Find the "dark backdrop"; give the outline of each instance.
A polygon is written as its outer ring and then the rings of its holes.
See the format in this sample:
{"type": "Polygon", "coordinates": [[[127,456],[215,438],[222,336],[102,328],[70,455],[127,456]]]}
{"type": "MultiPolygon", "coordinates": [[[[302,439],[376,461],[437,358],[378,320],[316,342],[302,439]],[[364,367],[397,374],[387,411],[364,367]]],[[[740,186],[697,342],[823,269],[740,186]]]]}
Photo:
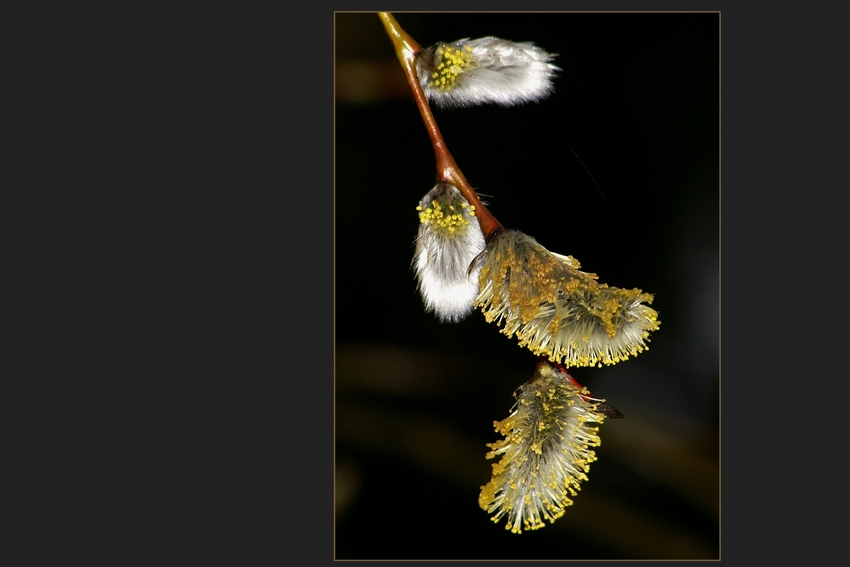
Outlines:
{"type": "Polygon", "coordinates": [[[422,45],[490,35],[533,43],[559,55],[555,94],[540,103],[507,109],[494,106],[434,112],[446,143],[466,176],[505,227],[520,229],[554,252],[572,255],[607,284],[653,292],[661,323],[648,351],[613,367],[573,369],[572,376],[624,413],[626,419],[606,421],[599,430],[602,442],[583,488],[564,517],[540,530],[515,535],[492,523],[477,503],[479,488],[491,477],[486,444],[500,438],[491,425],[509,414],[513,391],[532,375],[535,358],[475,312],[459,325],[442,324],[424,311],[410,266],[418,221],[414,206],[434,184],[435,166],[431,145],[383,27],[375,13],[336,13],[335,206],[335,558],[340,559],[704,559],[719,558],[719,387],[720,15],[713,13],[396,13],[399,23],[422,45]]]}

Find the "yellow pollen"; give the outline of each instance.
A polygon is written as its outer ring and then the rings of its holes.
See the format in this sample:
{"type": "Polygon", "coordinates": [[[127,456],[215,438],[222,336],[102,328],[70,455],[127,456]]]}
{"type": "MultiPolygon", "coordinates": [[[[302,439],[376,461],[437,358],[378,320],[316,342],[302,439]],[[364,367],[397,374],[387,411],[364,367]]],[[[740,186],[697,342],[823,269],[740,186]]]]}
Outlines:
{"type": "Polygon", "coordinates": [[[463,211],[455,212],[455,206],[447,202],[442,204],[437,198],[431,200],[428,206],[423,209],[421,206],[417,207],[421,224],[429,223],[434,231],[445,236],[450,236],[466,228],[471,223],[468,219],[464,218],[463,211]],[[448,210],[443,210],[445,205],[448,210]]]}
{"type": "Polygon", "coordinates": [[[444,45],[435,50],[435,71],[431,74],[432,79],[429,83],[429,85],[443,91],[450,91],[456,87],[458,77],[471,68],[475,68],[475,64],[472,58],[472,50],[468,45],[462,50],[456,48],[450,45],[444,45]]]}

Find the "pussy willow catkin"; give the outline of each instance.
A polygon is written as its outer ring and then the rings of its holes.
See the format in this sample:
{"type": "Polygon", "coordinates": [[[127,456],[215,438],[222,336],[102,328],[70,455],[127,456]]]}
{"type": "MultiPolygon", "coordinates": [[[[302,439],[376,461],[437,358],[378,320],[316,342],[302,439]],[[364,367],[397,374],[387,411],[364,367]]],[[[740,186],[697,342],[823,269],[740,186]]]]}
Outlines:
{"type": "Polygon", "coordinates": [[[453,185],[439,182],[420,202],[418,208],[420,221],[413,264],[418,281],[418,287],[427,311],[435,313],[443,322],[458,322],[474,310],[473,301],[478,293],[478,268],[469,269],[472,261],[484,248],[485,243],[474,209],[453,185]]]}
{"type": "Polygon", "coordinates": [[[654,297],[637,289],[620,289],[598,282],[595,274],[579,271],[580,263],[571,256],[564,256],[550,252],[530,237],[517,230],[508,229],[491,238],[484,251],[475,261],[474,268],[479,270],[479,291],[474,304],[483,311],[486,320],[502,326],[501,332],[510,337],[516,335],[521,346],[568,367],[616,364],[647,349],[650,332],[659,328],[657,312],[648,306],[654,297]]]}

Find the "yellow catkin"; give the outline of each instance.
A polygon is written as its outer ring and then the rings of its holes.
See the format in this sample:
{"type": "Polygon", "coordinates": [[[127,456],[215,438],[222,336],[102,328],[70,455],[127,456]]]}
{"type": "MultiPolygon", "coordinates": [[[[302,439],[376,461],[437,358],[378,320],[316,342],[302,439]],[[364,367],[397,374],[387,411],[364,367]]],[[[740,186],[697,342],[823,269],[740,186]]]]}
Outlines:
{"type": "Polygon", "coordinates": [[[659,329],[657,314],[649,305],[654,297],[637,289],[620,289],[598,282],[596,274],[579,271],[580,264],[575,258],[549,252],[530,237],[516,230],[505,230],[490,241],[483,255],[479,257],[479,294],[474,303],[483,311],[486,321],[502,326],[501,332],[510,337],[516,335],[520,345],[537,354],[568,366],[596,366],[615,364],[648,349],[649,332],[659,329]]]}
{"type": "Polygon", "coordinates": [[[605,416],[596,410],[601,400],[590,398],[587,390],[573,384],[570,376],[546,361],[539,363],[533,377],[519,389],[520,393],[513,413],[503,421],[493,423],[497,432],[504,436],[502,440],[487,444],[492,450],[486,454],[489,460],[501,455],[500,461],[492,465],[493,474],[490,482],[480,488],[479,506],[490,514],[494,522],[507,518],[506,529],[514,533],[542,528],[545,520],[552,522],[563,515],[580,488],[580,482],[587,480],[589,465],[597,459],[592,447],[599,446],[598,427],[588,427],[587,422],[603,423],[605,416]]]}

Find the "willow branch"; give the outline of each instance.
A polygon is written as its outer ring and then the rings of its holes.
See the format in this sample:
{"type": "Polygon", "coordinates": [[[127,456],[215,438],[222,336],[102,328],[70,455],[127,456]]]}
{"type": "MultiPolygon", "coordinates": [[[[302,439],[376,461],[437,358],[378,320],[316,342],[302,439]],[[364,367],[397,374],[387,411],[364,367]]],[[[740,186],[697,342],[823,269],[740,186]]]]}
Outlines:
{"type": "Polygon", "coordinates": [[[505,227],[494,217],[480,200],[472,187],[468,182],[449,151],[440,132],[423,90],[419,82],[415,66],[417,56],[422,50],[421,46],[408,34],[400,26],[390,12],[379,12],[379,16],[392,42],[417,106],[422,117],[432,143],[436,159],[437,181],[450,183],[457,187],[471,205],[475,207],[481,230],[485,238],[495,231],[505,227]]]}

